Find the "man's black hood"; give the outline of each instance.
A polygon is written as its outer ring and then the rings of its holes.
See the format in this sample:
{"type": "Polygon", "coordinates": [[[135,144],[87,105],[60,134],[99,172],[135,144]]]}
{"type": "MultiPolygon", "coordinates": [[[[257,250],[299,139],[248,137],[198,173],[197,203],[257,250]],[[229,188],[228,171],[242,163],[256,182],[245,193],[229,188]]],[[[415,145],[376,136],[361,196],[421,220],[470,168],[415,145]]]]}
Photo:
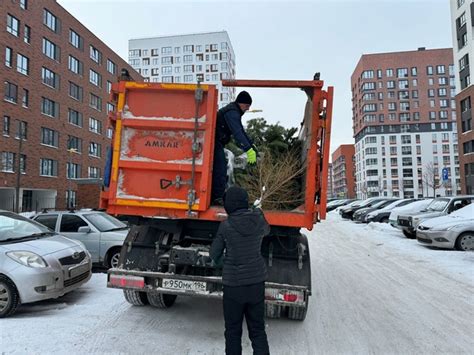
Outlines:
{"type": "Polygon", "coordinates": [[[231,186],[225,193],[223,198],[224,200],[224,207],[228,215],[229,215],[239,210],[247,210],[249,206],[248,198],[248,193],[242,188],[235,186],[231,186]]]}

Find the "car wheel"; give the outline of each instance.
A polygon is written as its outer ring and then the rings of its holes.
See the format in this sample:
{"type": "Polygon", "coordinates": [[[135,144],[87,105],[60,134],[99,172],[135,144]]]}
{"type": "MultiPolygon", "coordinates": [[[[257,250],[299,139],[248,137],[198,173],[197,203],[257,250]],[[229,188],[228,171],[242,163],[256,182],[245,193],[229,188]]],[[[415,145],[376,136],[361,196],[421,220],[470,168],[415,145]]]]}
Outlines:
{"type": "Polygon", "coordinates": [[[20,302],[20,297],[15,285],[11,280],[4,276],[0,276],[0,318],[7,317],[14,314],[20,302]]]}
{"type": "Polygon", "coordinates": [[[468,232],[460,235],[457,239],[455,244],[457,249],[463,251],[473,251],[474,249],[474,233],[472,232],[468,232]]]}
{"type": "Polygon", "coordinates": [[[403,234],[409,239],[414,239],[416,238],[416,234],[414,233],[413,233],[403,230],[403,234]]]}
{"type": "Polygon", "coordinates": [[[148,304],[148,300],[147,297],[146,292],[139,292],[141,291],[131,290],[125,289],[124,291],[123,289],[124,295],[124,296],[127,302],[135,306],[144,306],[148,304]]]}
{"type": "Polygon", "coordinates": [[[172,306],[175,302],[177,295],[166,294],[162,293],[155,293],[149,292],[148,294],[147,292],[147,297],[150,304],[151,305],[158,308],[168,308],[172,306]]]}
{"type": "Polygon", "coordinates": [[[112,248],[108,253],[107,261],[105,266],[109,268],[114,268],[118,267],[120,258],[120,253],[121,249],[119,248],[112,248]]]}
{"type": "Polygon", "coordinates": [[[380,223],[388,223],[389,222],[389,218],[387,217],[383,217],[380,221],[380,223]]]}

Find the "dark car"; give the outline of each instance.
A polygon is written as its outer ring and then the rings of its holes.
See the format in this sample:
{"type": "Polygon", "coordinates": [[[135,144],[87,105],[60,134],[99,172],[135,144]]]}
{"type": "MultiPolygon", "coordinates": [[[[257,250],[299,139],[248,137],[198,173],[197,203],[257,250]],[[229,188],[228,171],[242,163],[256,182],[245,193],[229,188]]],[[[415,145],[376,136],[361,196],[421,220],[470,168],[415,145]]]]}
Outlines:
{"type": "Polygon", "coordinates": [[[340,200],[335,200],[327,204],[326,212],[329,212],[341,206],[344,206],[356,200],[352,199],[342,199],[340,200]]]}
{"type": "Polygon", "coordinates": [[[353,213],[353,220],[357,222],[366,222],[366,218],[369,213],[376,210],[381,209],[391,204],[396,201],[398,200],[396,199],[386,199],[388,200],[384,200],[380,201],[369,207],[362,208],[353,213]]]}
{"type": "Polygon", "coordinates": [[[366,215],[366,223],[374,222],[383,223],[388,223],[390,214],[394,208],[405,206],[419,200],[417,199],[401,199],[403,200],[398,200],[380,209],[372,211],[366,215]]]}
{"type": "Polygon", "coordinates": [[[353,214],[358,210],[363,208],[370,207],[381,201],[384,201],[388,199],[387,197],[374,197],[366,199],[359,204],[354,205],[341,208],[340,213],[342,217],[342,218],[349,219],[353,219],[353,214]]]}

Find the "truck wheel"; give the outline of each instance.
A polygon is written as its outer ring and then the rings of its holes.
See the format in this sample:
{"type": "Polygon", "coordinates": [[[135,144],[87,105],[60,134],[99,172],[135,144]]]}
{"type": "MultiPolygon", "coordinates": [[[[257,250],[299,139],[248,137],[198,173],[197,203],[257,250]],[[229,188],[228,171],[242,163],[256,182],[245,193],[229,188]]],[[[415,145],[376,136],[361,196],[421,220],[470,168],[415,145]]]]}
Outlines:
{"type": "Polygon", "coordinates": [[[134,290],[130,290],[124,289],[126,290],[123,290],[126,301],[135,306],[144,306],[148,304],[148,300],[147,297],[146,292],[142,292],[134,290]]]}
{"type": "Polygon", "coordinates": [[[281,317],[282,307],[282,306],[271,304],[265,304],[265,316],[268,318],[272,318],[276,319],[281,317]]]}
{"type": "Polygon", "coordinates": [[[160,293],[153,293],[149,292],[151,293],[147,293],[147,297],[150,305],[151,305],[158,308],[168,308],[172,306],[175,302],[177,295],[166,294],[160,293]]]}
{"type": "Polygon", "coordinates": [[[120,258],[120,254],[121,248],[112,248],[112,249],[108,251],[106,260],[105,267],[110,268],[114,268],[118,267],[120,258]]]}
{"type": "Polygon", "coordinates": [[[0,318],[7,317],[14,314],[20,302],[20,299],[18,291],[12,281],[8,278],[4,276],[0,276],[0,318]]]}
{"type": "Polygon", "coordinates": [[[288,318],[294,320],[298,320],[302,321],[305,319],[307,311],[308,306],[307,303],[304,307],[300,306],[288,306],[288,318]]]}
{"type": "Polygon", "coordinates": [[[413,233],[403,230],[403,234],[409,239],[414,239],[416,238],[416,234],[414,233],[413,233]]]}

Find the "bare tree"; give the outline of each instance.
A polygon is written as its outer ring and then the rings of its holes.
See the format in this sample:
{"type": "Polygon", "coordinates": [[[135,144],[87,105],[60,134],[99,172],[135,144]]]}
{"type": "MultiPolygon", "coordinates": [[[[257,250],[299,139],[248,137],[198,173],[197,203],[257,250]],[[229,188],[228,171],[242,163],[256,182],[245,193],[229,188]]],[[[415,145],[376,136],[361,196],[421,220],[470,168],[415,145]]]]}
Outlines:
{"type": "Polygon", "coordinates": [[[438,169],[434,166],[433,162],[429,162],[429,163],[425,165],[423,176],[423,182],[427,188],[428,190],[429,188],[433,189],[433,197],[436,197],[436,190],[442,186],[443,184],[444,183],[440,182],[438,169]]]}
{"type": "Polygon", "coordinates": [[[367,198],[367,193],[368,191],[367,182],[365,181],[361,183],[360,187],[360,191],[362,194],[361,198],[363,198],[361,199],[367,198]]]}
{"type": "Polygon", "coordinates": [[[383,193],[385,189],[384,180],[382,176],[379,176],[378,179],[378,190],[379,196],[383,196],[383,193]]]}
{"type": "Polygon", "coordinates": [[[399,191],[399,196],[400,198],[404,198],[405,194],[405,189],[403,177],[400,177],[398,181],[399,185],[398,183],[399,191]]]}

